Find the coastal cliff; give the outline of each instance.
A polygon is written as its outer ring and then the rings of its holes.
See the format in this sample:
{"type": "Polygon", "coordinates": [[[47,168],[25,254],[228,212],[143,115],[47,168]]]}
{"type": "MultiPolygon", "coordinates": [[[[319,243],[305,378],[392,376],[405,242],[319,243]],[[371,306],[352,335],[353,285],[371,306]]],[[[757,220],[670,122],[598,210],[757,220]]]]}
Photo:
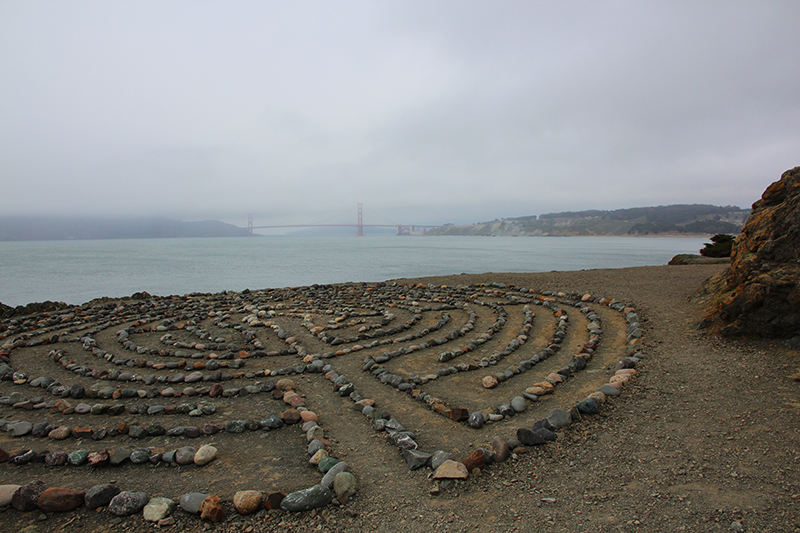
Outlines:
{"type": "Polygon", "coordinates": [[[780,180],[770,185],[759,200],[753,204],[751,215],[734,244],[730,268],[705,283],[705,290],[713,297],[704,325],[723,335],[753,335],[782,338],[800,335],[800,217],[800,166],[783,173],[780,180]]]}

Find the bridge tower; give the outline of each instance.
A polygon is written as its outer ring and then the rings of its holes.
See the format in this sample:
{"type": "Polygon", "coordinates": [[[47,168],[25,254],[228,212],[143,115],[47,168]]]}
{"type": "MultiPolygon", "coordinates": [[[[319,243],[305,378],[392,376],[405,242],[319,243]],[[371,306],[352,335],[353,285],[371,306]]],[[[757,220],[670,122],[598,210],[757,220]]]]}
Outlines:
{"type": "Polygon", "coordinates": [[[253,217],[252,213],[248,213],[248,234],[249,236],[253,236],[253,217]]]}
{"type": "Polygon", "coordinates": [[[363,230],[363,220],[362,203],[358,202],[358,208],[357,231],[357,236],[362,236],[364,235],[363,230]]]}

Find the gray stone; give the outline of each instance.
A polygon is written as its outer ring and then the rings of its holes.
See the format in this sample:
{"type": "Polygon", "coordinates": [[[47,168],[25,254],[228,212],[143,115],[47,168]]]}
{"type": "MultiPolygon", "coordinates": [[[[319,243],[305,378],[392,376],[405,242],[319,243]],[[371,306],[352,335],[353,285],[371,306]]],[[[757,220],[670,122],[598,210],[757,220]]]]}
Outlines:
{"type": "Polygon", "coordinates": [[[169,516],[176,507],[175,503],[170,499],[163,497],[153,497],[145,506],[143,510],[143,517],[145,521],[153,522],[157,522],[169,516]]]}
{"type": "Polygon", "coordinates": [[[433,454],[431,458],[430,466],[434,471],[438,469],[442,464],[448,460],[453,460],[454,458],[451,453],[440,450],[436,450],[433,454]]]}
{"type": "Polygon", "coordinates": [[[31,431],[31,435],[37,437],[43,437],[47,436],[49,432],[53,429],[52,425],[48,422],[39,422],[41,423],[34,424],[31,431]]]}
{"type": "Polygon", "coordinates": [[[142,464],[148,462],[151,455],[151,450],[148,448],[140,448],[131,452],[130,459],[133,464],[142,464]]]}
{"type": "Polygon", "coordinates": [[[553,408],[550,412],[547,418],[548,423],[554,428],[557,429],[568,426],[572,423],[572,418],[569,412],[559,408],[553,408]]]}
{"type": "Polygon", "coordinates": [[[207,494],[199,493],[189,493],[182,495],[179,501],[180,507],[185,511],[191,514],[198,514],[201,503],[209,496],[207,494]]]}
{"type": "Polygon", "coordinates": [[[197,449],[191,446],[185,446],[178,449],[175,454],[175,462],[180,465],[184,465],[193,464],[197,449]]]}
{"type": "Polygon", "coordinates": [[[525,446],[532,446],[544,444],[546,443],[546,440],[540,435],[534,431],[526,428],[519,428],[517,431],[516,438],[525,446]]]}
{"type": "Polygon", "coordinates": [[[534,432],[541,436],[545,441],[552,441],[556,440],[556,436],[554,432],[549,429],[545,427],[539,427],[535,429],[534,428],[534,432]]]}
{"type": "Polygon", "coordinates": [[[266,418],[264,422],[266,423],[266,427],[270,429],[278,429],[284,425],[284,423],[279,415],[273,414],[266,418]]]}
{"type": "Polygon", "coordinates": [[[318,450],[325,449],[325,445],[322,441],[318,440],[314,440],[309,443],[308,448],[308,454],[312,457],[318,450]]]}
{"type": "Polygon", "coordinates": [[[122,448],[116,448],[110,452],[109,461],[111,465],[120,465],[130,460],[131,454],[131,450],[126,449],[122,448]]]}
{"type": "Polygon", "coordinates": [[[119,516],[129,516],[141,512],[143,508],[148,504],[149,498],[147,494],[143,492],[123,491],[112,498],[108,506],[108,511],[112,514],[119,516]]]}
{"type": "Polygon", "coordinates": [[[402,451],[411,450],[415,450],[419,447],[417,443],[408,435],[404,435],[397,439],[395,443],[398,448],[402,451]]]}
{"type": "Polygon", "coordinates": [[[581,414],[600,414],[599,401],[595,398],[591,398],[591,397],[579,402],[576,406],[581,414]]]}
{"type": "Polygon", "coordinates": [[[327,471],[323,477],[320,483],[323,486],[329,488],[333,487],[333,482],[337,474],[348,470],[348,465],[345,461],[340,461],[327,471]]]}
{"type": "Polygon", "coordinates": [[[19,421],[17,422],[11,422],[6,425],[6,429],[10,436],[14,437],[18,437],[23,436],[29,434],[32,430],[33,426],[30,422],[24,421],[19,421]]]}
{"type": "Polygon", "coordinates": [[[322,507],[329,504],[333,498],[333,492],[326,486],[319,484],[306,489],[299,490],[289,494],[281,501],[281,506],[284,510],[294,512],[305,511],[322,507]]]}
{"type": "Polygon", "coordinates": [[[597,390],[609,397],[617,396],[621,394],[620,390],[608,384],[604,384],[597,390]]]}
{"type": "Polygon", "coordinates": [[[410,470],[416,470],[426,466],[431,462],[432,454],[416,449],[408,449],[403,451],[403,456],[410,470]]]}
{"type": "Polygon", "coordinates": [[[475,429],[480,429],[484,425],[486,420],[483,412],[478,411],[474,412],[469,416],[468,423],[469,426],[475,429]]]}
{"type": "Polygon", "coordinates": [[[196,371],[189,374],[184,378],[184,382],[189,383],[193,383],[201,381],[203,379],[203,375],[201,371],[196,371]]]}
{"type": "Polygon", "coordinates": [[[136,425],[129,426],[128,434],[131,438],[138,439],[146,437],[148,433],[146,429],[140,426],[136,425]]]}
{"type": "Polygon", "coordinates": [[[527,401],[522,397],[518,396],[513,398],[511,402],[511,406],[516,413],[520,413],[524,412],[527,408],[527,401]]]}
{"type": "Polygon", "coordinates": [[[119,488],[112,484],[104,484],[102,485],[96,485],[90,488],[86,493],[84,497],[84,503],[89,510],[108,505],[113,498],[121,492],[119,488]]]}
{"type": "Polygon", "coordinates": [[[240,433],[244,432],[247,423],[243,420],[233,420],[228,422],[225,426],[225,431],[229,433],[240,433]]]}
{"type": "Polygon", "coordinates": [[[507,460],[510,455],[510,448],[506,440],[499,436],[495,436],[492,440],[491,446],[494,453],[494,457],[497,462],[503,462],[507,460]]]}

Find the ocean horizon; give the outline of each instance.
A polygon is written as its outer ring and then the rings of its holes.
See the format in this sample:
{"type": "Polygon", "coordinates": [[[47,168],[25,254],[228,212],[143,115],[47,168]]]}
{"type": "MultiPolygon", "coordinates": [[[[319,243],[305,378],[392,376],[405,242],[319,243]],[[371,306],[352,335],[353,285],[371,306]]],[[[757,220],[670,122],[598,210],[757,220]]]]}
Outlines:
{"type": "Polygon", "coordinates": [[[11,306],[50,300],[78,304],[102,297],[124,297],[140,291],[162,296],[351,282],[372,282],[403,278],[496,272],[538,272],[665,265],[677,254],[696,254],[708,239],[699,237],[508,237],[283,236],[189,238],[0,242],[0,303],[11,306]]]}

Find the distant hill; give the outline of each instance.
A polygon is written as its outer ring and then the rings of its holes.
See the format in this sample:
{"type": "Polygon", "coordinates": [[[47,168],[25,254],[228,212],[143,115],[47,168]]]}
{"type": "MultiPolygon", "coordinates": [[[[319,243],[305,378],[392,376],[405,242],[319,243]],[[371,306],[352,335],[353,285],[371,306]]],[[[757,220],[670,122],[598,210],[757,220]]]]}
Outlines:
{"type": "Polygon", "coordinates": [[[248,232],[244,229],[215,220],[192,222],[187,222],[159,217],[137,218],[90,218],[0,216],[0,241],[59,240],[118,239],[141,238],[215,237],[247,236],[248,232]]]}
{"type": "Polygon", "coordinates": [[[429,231],[427,235],[519,236],[604,236],[680,234],[693,235],[711,235],[719,233],[738,234],[749,215],[750,210],[732,206],[725,207],[701,204],[676,205],[622,209],[610,211],[598,210],[553,213],[502,219],[470,225],[448,225],[429,231]]]}

